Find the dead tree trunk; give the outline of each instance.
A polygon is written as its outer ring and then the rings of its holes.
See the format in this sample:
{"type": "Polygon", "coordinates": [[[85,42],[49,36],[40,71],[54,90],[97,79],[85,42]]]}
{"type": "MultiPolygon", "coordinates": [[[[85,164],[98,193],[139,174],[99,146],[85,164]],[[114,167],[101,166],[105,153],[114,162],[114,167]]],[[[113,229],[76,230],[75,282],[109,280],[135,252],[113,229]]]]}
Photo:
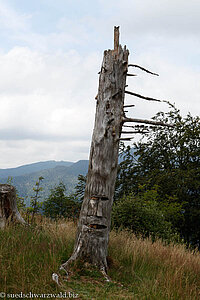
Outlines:
{"type": "Polygon", "coordinates": [[[164,100],[160,100],[150,97],[146,97],[136,93],[125,91],[126,83],[126,78],[129,67],[134,67],[153,75],[159,75],[151,72],[143,67],[133,64],[128,65],[128,57],[129,53],[126,47],[122,48],[119,44],[119,27],[115,27],[114,32],[114,50],[105,51],[99,79],[99,88],[97,98],[95,122],[90,152],[89,166],[84,198],[80,215],[76,240],[73,254],[68,261],[60,267],[66,270],[69,263],[78,259],[82,259],[95,265],[104,271],[108,270],[106,261],[111,219],[111,213],[117,172],[119,141],[122,140],[130,141],[133,137],[120,138],[121,134],[130,134],[150,132],[151,126],[137,125],[133,126],[125,125],[127,122],[140,123],[156,126],[166,126],[171,127],[174,125],[152,120],[136,119],[126,117],[124,107],[132,107],[135,105],[124,105],[124,97],[125,93],[149,101],[167,102],[164,100]],[[134,131],[122,131],[122,125],[127,128],[132,128],[137,129],[134,131]]]}
{"type": "Polygon", "coordinates": [[[25,222],[23,218],[21,216],[17,208],[16,199],[16,192],[14,187],[8,184],[0,184],[0,229],[5,227],[7,223],[16,221],[20,223],[25,224],[25,222]]]}
{"type": "Polygon", "coordinates": [[[66,269],[69,262],[74,261],[79,258],[84,260],[97,266],[103,270],[107,271],[107,263],[106,259],[111,219],[111,212],[113,200],[118,161],[118,155],[120,136],[123,123],[123,116],[124,96],[126,81],[126,76],[128,68],[128,51],[125,46],[123,50],[119,42],[119,28],[115,26],[114,35],[114,50],[109,50],[104,52],[104,56],[100,74],[96,108],[95,122],[90,152],[89,167],[85,192],[79,220],[77,236],[74,251],[70,259],[60,267],[66,269]]]}

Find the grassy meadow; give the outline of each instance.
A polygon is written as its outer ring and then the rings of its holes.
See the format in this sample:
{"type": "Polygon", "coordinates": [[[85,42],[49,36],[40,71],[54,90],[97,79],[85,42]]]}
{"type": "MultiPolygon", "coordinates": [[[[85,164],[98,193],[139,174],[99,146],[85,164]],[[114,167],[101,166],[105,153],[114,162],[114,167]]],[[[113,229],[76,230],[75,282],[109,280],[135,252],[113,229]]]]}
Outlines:
{"type": "Polygon", "coordinates": [[[13,297],[10,294],[30,293],[41,294],[56,294],[48,297],[51,299],[62,299],[55,295],[61,293],[67,293],[71,298],[82,299],[136,299],[140,300],[145,299],[152,299],[195,300],[200,298],[200,254],[196,251],[190,251],[185,249],[184,245],[165,245],[159,240],[153,243],[147,239],[145,240],[137,238],[132,234],[126,231],[116,232],[112,231],[110,235],[109,250],[108,257],[110,282],[106,282],[104,277],[94,267],[77,263],[72,269],[68,282],[62,274],[59,287],[52,279],[52,273],[58,271],[60,265],[67,260],[72,252],[73,248],[76,227],[73,222],[60,221],[56,223],[47,219],[39,220],[36,227],[9,226],[4,230],[0,232],[0,296],[8,294],[7,299],[13,297]]]}

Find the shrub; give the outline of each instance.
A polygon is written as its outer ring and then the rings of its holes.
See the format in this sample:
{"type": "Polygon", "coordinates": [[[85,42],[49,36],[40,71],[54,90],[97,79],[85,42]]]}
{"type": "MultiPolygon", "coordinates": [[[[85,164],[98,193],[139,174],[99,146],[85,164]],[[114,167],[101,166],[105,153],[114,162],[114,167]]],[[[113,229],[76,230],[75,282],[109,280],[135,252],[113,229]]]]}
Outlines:
{"type": "Polygon", "coordinates": [[[143,237],[150,237],[154,240],[157,238],[170,241],[178,238],[178,234],[175,233],[172,229],[172,224],[165,217],[165,213],[161,209],[157,198],[158,194],[156,189],[152,189],[140,194],[136,195],[132,193],[127,196],[125,196],[120,200],[114,203],[112,215],[112,223],[114,228],[127,228],[134,232],[136,235],[140,235],[143,237]]]}

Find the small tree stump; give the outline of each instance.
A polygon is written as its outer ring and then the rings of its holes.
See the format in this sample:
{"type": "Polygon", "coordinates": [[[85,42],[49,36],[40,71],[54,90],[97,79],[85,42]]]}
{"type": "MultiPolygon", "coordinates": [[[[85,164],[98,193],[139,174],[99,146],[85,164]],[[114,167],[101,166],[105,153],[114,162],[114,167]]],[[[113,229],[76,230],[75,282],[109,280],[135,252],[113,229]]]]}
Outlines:
{"type": "Polygon", "coordinates": [[[0,184],[0,229],[4,228],[8,222],[18,222],[24,224],[26,223],[20,214],[17,208],[16,197],[16,192],[15,188],[11,185],[7,184],[0,184]]]}

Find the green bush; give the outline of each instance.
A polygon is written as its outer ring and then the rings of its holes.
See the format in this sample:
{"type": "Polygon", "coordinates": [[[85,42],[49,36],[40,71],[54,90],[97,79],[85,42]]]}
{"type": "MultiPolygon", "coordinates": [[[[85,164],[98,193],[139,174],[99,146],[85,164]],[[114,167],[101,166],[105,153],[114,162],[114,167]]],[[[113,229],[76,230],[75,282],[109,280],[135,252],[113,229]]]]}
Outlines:
{"type": "Polygon", "coordinates": [[[200,158],[200,116],[194,117],[189,114],[185,117],[180,116],[180,111],[170,104],[170,111],[166,113],[160,112],[153,118],[157,121],[174,125],[172,127],[162,126],[150,127],[148,132],[142,135],[141,139],[134,143],[133,147],[122,147],[122,153],[123,161],[120,163],[116,185],[115,196],[115,200],[120,199],[125,195],[129,195],[130,193],[139,194],[139,185],[145,185],[150,191],[155,185],[159,186],[159,208],[164,212],[165,220],[172,223],[174,228],[179,232],[180,236],[184,239],[188,246],[198,247],[200,250],[200,242],[199,238],[200,234],[200,158]]]}
{"type": "Polygon", "coordinates": [[[45,216],[50,217],[53,219],[62,218],[60,217],[76,218],[78,217],[80,209],[80,203],[75,200],[72,196],[66,196],[65,193],[66,189],[63,183],[61,183],[53,189],[51,189],[51,192],[49,196],[43,204],[43,212],[45,216]]]}
{"type": "Polygon", "coordinates": [[[158,193],[156,188],[154,189],[145,191],[137,195],[132,193],[127,196],[125,196],[120,200],[115,202],[113,207],[112,218],[112,223],[114,228],[127,228],[134,232],[136,235],[140,235],[143,237],[150,237],[154,240],[158,238],[169,241],[179,237],[172,229],[172,223],[166,219],[164,211],[160,209],[158,199],[158,193]]]}

